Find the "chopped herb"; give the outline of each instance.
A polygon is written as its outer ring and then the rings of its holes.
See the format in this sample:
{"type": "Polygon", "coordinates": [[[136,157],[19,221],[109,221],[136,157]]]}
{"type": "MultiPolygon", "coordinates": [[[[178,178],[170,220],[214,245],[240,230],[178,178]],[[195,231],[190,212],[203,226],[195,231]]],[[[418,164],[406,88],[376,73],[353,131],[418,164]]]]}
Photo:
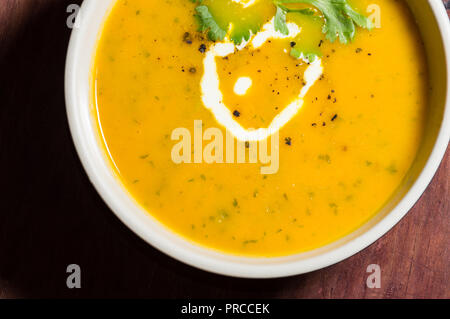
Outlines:
{"type": "Polygon", "coordinates": [[[318,159],[322,160],[328,163],[329,164],[331,163],[331,159],[329,155],[327,154],[322,154],[318,156],[318,159]]]}
{"type": "Polygon", "coordinates": [[[394,174],[398,172],[398,171],[395,165],[393,164],[391,164],[391,165],[386,168],[386,169],[389,173],[394,174]]]}
{"type": "Polygon", "coordinates": [[[219,219],[220,222],[229,217],[229,215],[227,211],[223,209],[221,209],[218,211],[219,219]]]}
{"type": "Polygon", "coordinates": [[[239,117],[240,116],[240,112],[238,110],[234,110],[233,113],[233,114],[235,117],[239,117]]]}
{"type": "Polygon", "coordinates": [[[333,203],[330,203],[329,206],[333,211],[336,216],[338,213],[338,208],[337,204],[333,203]]]}

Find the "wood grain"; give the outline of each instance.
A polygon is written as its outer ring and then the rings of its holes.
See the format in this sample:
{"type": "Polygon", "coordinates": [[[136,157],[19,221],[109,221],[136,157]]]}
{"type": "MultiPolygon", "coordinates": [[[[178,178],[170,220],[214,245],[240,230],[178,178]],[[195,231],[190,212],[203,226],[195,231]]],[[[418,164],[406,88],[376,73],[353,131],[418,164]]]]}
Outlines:
{"type": "Polygon", "coordinates": [[[70,31],[66,26],[68,4],[81,2],[73,0],[0,0],[0,161],[2,170],[0,216],[0,298],[31,297],[191,297],[241,298],[250,297],[289,298],[449,298],[449,184],[450,154],[448,150],[439,171],[423,196],[405,218],[384,237],[360,253],[336,265],[305,275],[273,280],[245,280],[213,275],[184,265],[162,254],[139,239],[114,216],[102,201],[89,182],[76,155],[69,131],[65,112],[63,83],[65,57],[70,31]],[[66,289],[66,266],[72,263],[80,264],[82,271],[82,288],[73,290],[66,289]],[[370,264],[380,264],[382,272],[382,287],[378,289],[366,289],[366,267],[370,264]]]}

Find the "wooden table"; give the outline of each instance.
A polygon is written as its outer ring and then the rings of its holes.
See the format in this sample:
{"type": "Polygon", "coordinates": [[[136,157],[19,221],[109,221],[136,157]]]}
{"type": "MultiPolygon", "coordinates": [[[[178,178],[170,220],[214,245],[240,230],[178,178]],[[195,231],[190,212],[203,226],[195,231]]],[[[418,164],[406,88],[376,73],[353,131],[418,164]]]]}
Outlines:
{"type": "Polygon", "coordinates": [[[347,298],[397,298],[450,297],[449,279],[449,185],[450,151],[446,156],[434,180],[420,200],[404,219],[384,237],[360,253],[336,265],[305,275],[273,280],[248,280],[229,278],[200,271],[173,260],[148,245],[126,228],[104,204],[88,180],[80,164],[69,133],[64,104],[64,62],[70,31],[66,26],[67,6],[80,0],[0,0],[0,153],[1,175],[0,232],[0,297],[192,297],[347,298]],[[66,286],[66,266],[73,263],[80,264],[82,271],[82,288],[69,290],[66,286]],[[380,289],[367,289],[366,284],[366,267],[370,264],[380,264],[382,273],[382,285],[380,289]]]}

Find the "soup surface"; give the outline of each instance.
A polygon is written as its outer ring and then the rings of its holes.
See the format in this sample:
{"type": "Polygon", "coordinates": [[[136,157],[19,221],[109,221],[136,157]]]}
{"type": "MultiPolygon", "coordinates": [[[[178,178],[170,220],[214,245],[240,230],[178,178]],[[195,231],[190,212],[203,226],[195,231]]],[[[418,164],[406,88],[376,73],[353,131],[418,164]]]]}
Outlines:
{"type": "MultiPolygon", "coordinates": [[[[202,153],[211,141],[205,136],[199,152],[197,140],[210,128],[221,129],[225,143],[226,130],[204,103],[201,82],[205,72],[205,57],[214,44],[206,34],[198,31],[198,23],[195,17],[197,4],[187,0],[117,0],[106,21],[99,41],[93,73],[95,111],[106,150],[118,176],[128,191],[149,213],[170,229],[195,243],[232,254],[252,256],[280,256],[314,249],[332,242],[354,231],[376,214],[400,185],[413,161],[421,141],[426,113],[427,82],[425,57],[420,37],[409,9],[402,1],[382,0],[351,0],[351,5],[361,14],[379,13],[376,26],[371,31],[358,27],[353,42],[346,44],[328,41],[322,32],[323,18],[319,15],[288,13],[288,22],[297,24],[301,31],[295,38],[271,38],[258,48],[246,47],[227,56],[215,58],[220,91],[232,117],[243,129],[264,128],[294,99],[305,84],[303,73],[311,66],[308,61],[292,57],[289,52],[293,46],[320,56],[323,73],[306,94],[301,109],[277,131],[279,138],[268,143],[270,147],[278,142],[278,166],[273,173],[261,174],[262,163],[219,163],[195,162],[194,156],[202,153]],[[182,141],[172,134],[176,128],[184,128],[191,134],[183,154],[191,159],[177,164],[173,158],[174,146],[182,141]],[[239,78],[243,93],[237,94],[236,88],[239,78]]],[[[275,14],[273,1],[260,0],[247,7],[232,0],[204,0],[218,24],[233,20],[237,29],[241,24],[262,25],[270,22],[275,14]]],[[[250,151],[254,145],[245,144],[246,151],[250,151]]]]}

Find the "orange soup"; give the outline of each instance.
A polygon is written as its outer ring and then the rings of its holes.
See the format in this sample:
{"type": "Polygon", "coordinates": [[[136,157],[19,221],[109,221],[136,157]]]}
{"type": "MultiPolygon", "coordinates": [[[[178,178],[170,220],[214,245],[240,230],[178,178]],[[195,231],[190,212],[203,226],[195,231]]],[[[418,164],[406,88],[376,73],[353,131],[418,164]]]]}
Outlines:
{"type": "Polygon", "coordinates": [[[261,257],[286,255],[312,250],[337,240],[359,228],[378,212],[401,184],[415,157],[423,134],[427,95],[427,66],[421,39],[411,13],[403,1],[379,0],[349,0],[350,12],[331,7],[332,12],[345,18],[348,24],[333,24],[333,16],[327,16],[316,2],[280,5],[271,0],[242,1],[222,0],[205,0],[201,3],[184,0],[161,1],[151,0],[117,0],[105,23],[98,45],[93,73],[94,106],[105,148],[118,177],[132,197],[155,218],[172,231],[199,245],[232,254],[261,257]],[[261,158],[264,145],[268,149],[265,163],[261,158]]]}

